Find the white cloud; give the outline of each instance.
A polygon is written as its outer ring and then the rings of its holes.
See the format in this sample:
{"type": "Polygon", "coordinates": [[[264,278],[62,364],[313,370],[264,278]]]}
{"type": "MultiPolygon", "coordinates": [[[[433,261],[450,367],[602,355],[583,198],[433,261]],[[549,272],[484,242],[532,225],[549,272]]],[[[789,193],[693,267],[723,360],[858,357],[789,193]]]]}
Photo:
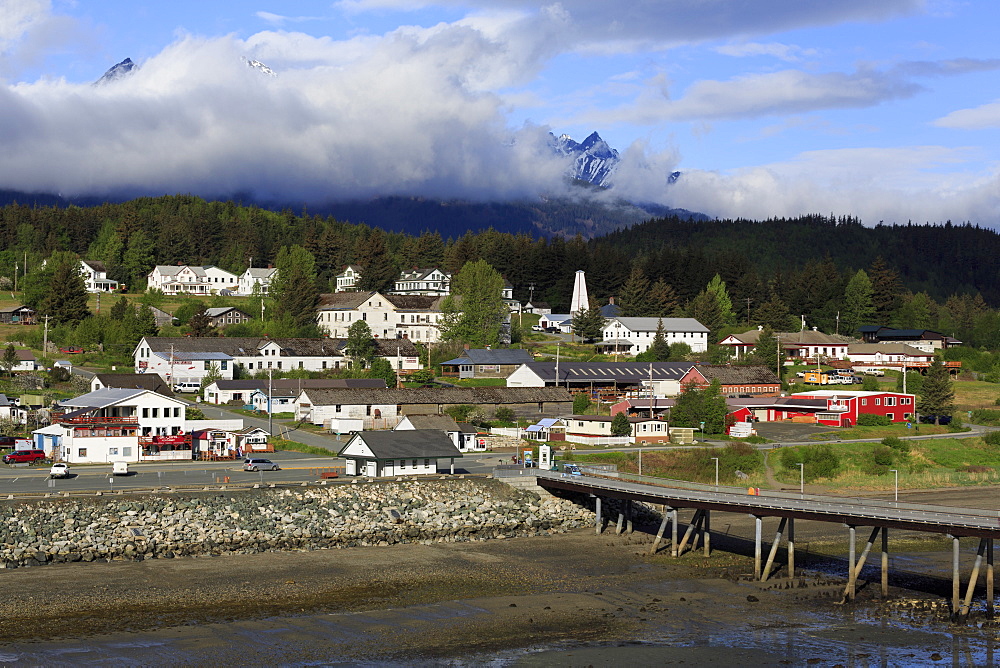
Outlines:
{"type": "Polygon", "coordinates": [[[762,219],[772,216],[793,216],[812,213],[856,214],[868,225],[880,222],[933,222],[979,220],[1000,215],[1000,176],[996,169],[982,173],[962,170],[962,166],[977,158],[975,150],[957,150],[933,145],[890,149],[871,148],[805,152],[788,162],[748,168],[725,174],[698,170],[684,171],[681,178],[670,187],[670,204],[720,217],[742,217],[762,219]]]}
{"type": "Polygon", "coordinates": [[[735,57],[744,57],[767,56],[790,62],[800,61],[804,58],[815,56],[818,52],[814,49],[805,49],[798,46],[779,43],[752,43],[726,44],[713,49],[719,54],[735,57]]]}
{"type": "Polygon", "coordinates": [[[993,102],[973,108],[956,110],[934,121],[934,125],[942,127],[971,130],[987,129],[1000,127],[1000,99],[993,102]]]}

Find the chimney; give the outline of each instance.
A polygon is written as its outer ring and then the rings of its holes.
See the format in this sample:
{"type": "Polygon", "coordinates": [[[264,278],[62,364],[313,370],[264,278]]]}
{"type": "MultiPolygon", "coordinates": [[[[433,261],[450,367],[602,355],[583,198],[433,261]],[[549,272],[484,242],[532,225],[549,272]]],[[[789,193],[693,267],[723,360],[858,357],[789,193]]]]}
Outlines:
{"type": "Polygon", "coordinates": [[[465,350],[469,350],[470,348],[470,344],[467,343],[463,345],[465,350]]]}
{"type": "Polygon", "coordinates": [[[609,305],[614,305],[615,303],[615,297],[611,296],[610,298],[609,296],[609,305]]]}

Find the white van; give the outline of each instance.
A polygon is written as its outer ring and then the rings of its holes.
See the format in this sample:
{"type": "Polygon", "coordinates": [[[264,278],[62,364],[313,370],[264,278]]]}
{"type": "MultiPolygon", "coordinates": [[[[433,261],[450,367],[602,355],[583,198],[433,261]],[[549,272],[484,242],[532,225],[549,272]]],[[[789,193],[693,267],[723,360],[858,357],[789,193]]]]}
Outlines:
{"type": "Polygon", "coordinates": [[[174,385],[174,392],[193,393],[199,392],[201,388],[201,384],[198,382],[180,382],[174,385]]]}
{"type": "Polygon", "coordinates": [[[125,476],[129,475],[128,462],[124,461],[117,461],[113,463],[112,472],[114,476],[125,476]]]}

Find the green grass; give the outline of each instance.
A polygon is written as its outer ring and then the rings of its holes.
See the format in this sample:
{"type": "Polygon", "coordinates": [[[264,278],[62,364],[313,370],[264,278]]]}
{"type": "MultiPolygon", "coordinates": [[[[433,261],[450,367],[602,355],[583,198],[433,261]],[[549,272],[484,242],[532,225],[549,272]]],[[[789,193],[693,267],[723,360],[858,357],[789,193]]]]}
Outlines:
{"type": "Polygon", "coordinates": [[[506,387],[507,382],[505,378],[469,378],[465,379],[442,379],[445,381],[461,387],[472,387],[495,386],[499,386],[506,387]]]}
{"type": "Polygon", "coordinates": [[[882,438],[890,436],[902,437],[920,435],[929,435],[949,433],[949,428],[945,426],[938,426],[930,424],[922,424],[909,428],[904,424],[894,424],[889,426],[858,426],[840,429],[834,431],[814,433],[809,436],[810,440],[825,441],[882,438]]]}
{"type": "Polygon", "coordinates": [[[331,457],[336,457],[337,453],[326,449],[297,442],[285,439],[272,438],[270,442],[276,451],[293,451],[311,455],[331,457]]]}
{"type": "MultiPolygon", "coordinates": [[[[952,486],[968,486],[1000,483],[1000,447],[990,447],[979,438],[942,438],[923,441],[910,441],[910,455],[899,456],[886,468],[899,470],[899,489],[923,489],[952,486]],[[985,471],[971,472],[962,469],[970,467],[987,467],[985,471]]],[[[894,474],[890,471],[878,475],[870,473],[872,453],[881,444],[875,443],[841,443],[831,446],[841,459],[840,471],[834,478],[820,481],[834,489],[888,491],[894,488],[894,474]]],[[[775,470],[775,477],[785,484],[795,484],[800,479],[797,465],[787,469],[781,466],[781,458],[772,455],[768,460],[775,470]]],[[[795,450],[808,448],[816,446],[798,446],[795,450]]]]}

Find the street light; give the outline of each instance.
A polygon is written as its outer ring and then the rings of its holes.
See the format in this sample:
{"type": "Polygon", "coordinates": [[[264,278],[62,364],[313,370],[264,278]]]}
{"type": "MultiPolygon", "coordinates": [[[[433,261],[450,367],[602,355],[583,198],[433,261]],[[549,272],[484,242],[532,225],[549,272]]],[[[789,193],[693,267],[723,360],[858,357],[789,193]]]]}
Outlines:
{"type": "Polygon", "coordinates": [[[800,495],[804,495],[804,463],[799,462],[798,465],[800,469],[800,495]]]}
{"type": "Polygon", "coordinates": [[[713,457],[711,458],[715,463],[715,485],[717,489],[719,485],[719,457],[713,457]]]}
{"type": "Polygon", "coordinates": [[[894,500],[898,502],[898,470],[894,469],[889,470],[894,472],[894,500]]]}

